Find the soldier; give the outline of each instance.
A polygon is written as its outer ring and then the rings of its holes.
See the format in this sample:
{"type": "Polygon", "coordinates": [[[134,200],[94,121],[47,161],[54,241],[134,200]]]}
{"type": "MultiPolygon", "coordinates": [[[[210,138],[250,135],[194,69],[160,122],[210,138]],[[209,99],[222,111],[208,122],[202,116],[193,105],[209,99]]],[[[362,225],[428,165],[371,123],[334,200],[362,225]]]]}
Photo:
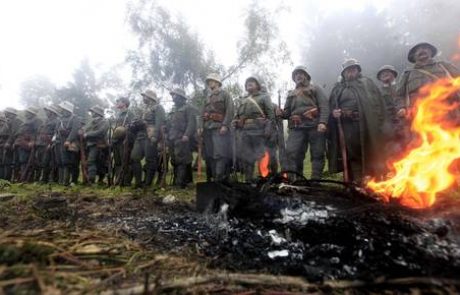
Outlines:
{"type": "MultiPolygon", "coordinates": [[[[406,128],[404,145],[408,143],[411,139],[410,130],[410,123],[412,115],[412,110],[415,105],[415,100],[417,96],[419,89],[426,84],[431,83],[441,78],[447,78],[451,79],[460,76],[460,70],[449,63],[442,61],[435,61],[434,58],[437,53],[437,48],[431,44],[425,42],[417,44],[411,48],[408,54],[408,61],[414,64],[413,69],[407,69],[402,75],[396,95],[397,96],[396,105],[397,116],[402,120],[406,120],[406,128]]],[[[454,115],[458,117],[458,113],[454,115]]]]}
{"type": "Polygon", "coordinates": [[[205,81],[209,89],[202,112],[203,127],[199,129],[199,136],[202,135],[204,143],[204,151],[206,166],[210,168],[211,175],[211,179],[218,181],[226,180],[229,175],[229,165],[231,157],[231,134],[229,129],[234,115],[232,99],[228,93],[221,89],[222,85],[221,79],[218,74],[210,74],[205,81]]]}
{"type": "Polygon", "coordinates": [[[400,120],[397,118],[395,109],[396,95],[396,91],[397,85],[396,80],[398,73],[394,67],[390,65],[383,65],[377,73],[377,78],[382,84],[380,89],[385,106],[386,112],[385,112],[387,125],[383,129],[385,137],[385,142],[387,142],[385,150],[387,151],[387,157],[398,153],[402,150],[399,144],[402,133],[401,134],[402,126],[400,120]]]}
{"type": "Polygon", "coordinates": [[[38,110],[34,108],[29,108],[25,110],[25,120],[19,128],[14,144],[14,148],[18,155],[20,171],[20,182],[29,182],[33,180],[34,165],[35,159],[35,144],[38,131],[42,124],[41,120],[37,117],[38,113],[38,110]]]}
{"type": "Polygon", "coordinates": [[[5,168],[5,179],[11,181],[15,181],[19,179],[19,155],[15,150],[13,146],[18,134],[19,128],[23,122],[19,119],[17,110],[9,107],[4,110],[4,112],[8,122],[9,132],[8,139],[4,146],[6,151],[5,152],[4,162],[5,168]]]}
{"type": "Polygon", "coordinates": [[[158,143],[160,139],[161,129],[165,123],[165,112],[163,106],[160,105],[158,98],[155,92],[151,90],[148,90],[142,94],[143,100],[145,107],[139,122],[143,126],[137,133],[133,148],[131,154],[132,168],[135,181],[135,187],[139,188],[143,186],[147,187],[151,185],[158,167],[158,143]],[[141,160],[145,157],[145,163],[144,167],[145,175],[144,181],[142,181],[142,171],[141,160]]]}
{"type": "Polygon", "coordinates": [[[262,83],[261,79],[255,76],[251,76],[245,80],[245,88],[248,94],[242,100],[236,111],[234,124],[238,130],[240,141],[237,148],[244,175],[247,182],[253,181],[254,167],[255,162],[262,159],[266,151],[266,141],[272,132],[272,124],[275,118],[272,103],[268,95],[261,93],[261,89],[262,83]]]}
{"type": "Polygon", "coordinates": [[[131,186],[132,174],[130,163],[130,155],[134,140],[134,135],[129,130],[129,126],[134,118],[134,114],[129,110],[130,102],[129,98],[121,97],[116,101],[116,107],[118,112],[114,128],[112,139],[114,163],[114,167],[116,183],[122,186],[131,186]]]}
{"type": "Polygon", "coordinates": [[[3,112],[1,112],[0,115],[0,167],[0,179],[2,179],[6,180],[5,173],[5,158],[7,150],[5,149],[5,145],[8,139],[9,135],[9,128],[7,120],[3,112]]]}
{"type": "Polygon", "coordinates": [[[89,124],[85,125],[83,136],[86,142],[86,151],[88,167],[88,182],[90,185],[95,183],[96,176],[99,176],[98,183],[102,185],[106,172],[106,167],[108,152],[107,138],[109,127],[109,123],[104,117],[104,109],[97,105],[89,109],[91,116],[89,124]]]}
{"type": "Polygon", "coordinates": [[[53,137],[56,133],[56,129],[58,125],[58,110],[52,106],[48,106],[43,108],[45,112],[46,116],[46,120],[39,130],[37,138],[36,147],[37,151],[36,152],[38,166],[36,178],[39,181],[44,184],[48,183],[50,179],[53,180],[52,169],[55,163],[53,160],[53,152],[52,141],[53,137]]]}
{"type": "Polygon", "coordinates": [[[193,161],[191,141],[196,132],[196,118],[197,110],[187,102],[187,97],[185,93],[182,89],[175,89],[170,92],[174,103],[173,108],[168,116],[167,128],[168,132],[168,142],[171,153],[171,161],[174,168],[174,182],[173,184],[181,188],[185,188],[188,182],[190,182],[190,175],[189,170],[193,161]]]}
{"type": "Polygon", "coordinates": [[[329,113],[329,109],[328,100],[321,87],[311,82],[311,77],[304,66],[297,66],[292,73],[292,80],[296,83],[296,88],[288,93],[283,112],[283,117],[288,120],[289,133],[286,145],[287,165],[286,170],[293,171],[303,175],[303,163],[308,146],[310,145],[310,155],[312,166],[311,178],[316,179],[321,179],[325,161],[325,152],[326,140],[325,135],[329,113]]]}
{"type": "Polygon", "coordinates": [[[75,184],[78,180],[78,175],[77,170],[79,170],[78,164],[79,162],[79,130],[81,126],[79,118],[73,113],[74,105],[69,102],[65,101],[59,104],[60,117],[60,121],[57,128],[58,132],[58,138],[57,143],[60,156],[59,179],[59,183],[67,186],[71,184],[71,181],[75,184]]]}
{"type": "Polygon", "coordinates": [[[363,177],[368,175],[377,176],[381,174],[383,169],[379,161],[381,155],[382,133],[381,127],[383,126],[385,118],[384,114],[385,110],[381,95],[377,87],[371,80],[361,74],[361,67],[358,61],[354,59],[349,59],[343,63],[341,72],[342,80],[333,87],[330,99],[330,108],[332,112],[328,126],[330,130],[329,157],[329,172],[336,173],[342,171],[348,167],[344,172],[344,180],[361,184],[363,177]]]}

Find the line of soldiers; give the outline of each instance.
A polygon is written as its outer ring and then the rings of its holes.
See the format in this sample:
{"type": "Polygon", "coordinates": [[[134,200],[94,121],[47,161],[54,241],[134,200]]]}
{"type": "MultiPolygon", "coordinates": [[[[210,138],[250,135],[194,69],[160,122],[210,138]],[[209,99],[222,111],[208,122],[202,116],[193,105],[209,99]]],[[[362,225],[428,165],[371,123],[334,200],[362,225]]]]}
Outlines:
{"type": "Polygon", "coordinates": [[[218,74],[210,74],[205,81],[207,87],[204,106],[200,111],[188,102],[188,97],[181,88],[169,91],[175,105],[167,115],[155,91],[148,90],[142,93],[143,101],[142,113],[138,116],[131,110],[129,99],[122,97],[116,101],[117,115],[114,122],[104,117],[104,110],[98,106],[90,107],[91,119],[85,126],[74,113],[72,104],[64,101],[56,107],[45,107],[46,119],[43,123],[37,116],[38,110],[30,108],[25,111],[25,121],[20,121],[16,110],[7,107],[0,116],[0,149],[1,155],[0,178],[23,182],[30,181],[53,182],[67,185],[77,182],[81,174],[85,183],[107,183],[139,188],[151,186],[157,176],[157,184],[164,186],[169,162],[173,167],[172,185],[183,188],[193,181],[193,153],[197,151],[199,164],[202,156],[206,164],[207,181],[226,181],[234,173],[241,172],[248,183],[254,180],[256,164],[268,155],[271,173],[281,170],[303,175],[305,155],[310,147],[311,178],[318,179],[322,178],[327,154],[330,173],[344,172],[344,181],[361,183],[366,176],[380,177],[388,171],[385,162],[389,157],[401,152],[412,138],[409,127],[418,90],[424,85],[441,78],[452,78],[460,76],[460,70],[448,63],[434,60],[438,50],[430,43],[419,43],[409,51],[408,60],[415,65],[404,72],[397,84],[398,73],[393,66],[385,65],[377,72],[377,79],[382,83],[380,88],[369,78],[363,75],[360,63],[355,58],[343,62],[339,80],[328,97],[320,86],[312,82],[312,76],[304,66],[294,68],[291,77],[296,86],[288,93],[284,107],[273,103],[262,79],[255,75],[248,77],[244,85],[247,95],[234,101],[222,87],[222,81],[218,74]],[[284,143],[283,120],[287,120],[288,138],[284,143]]]}

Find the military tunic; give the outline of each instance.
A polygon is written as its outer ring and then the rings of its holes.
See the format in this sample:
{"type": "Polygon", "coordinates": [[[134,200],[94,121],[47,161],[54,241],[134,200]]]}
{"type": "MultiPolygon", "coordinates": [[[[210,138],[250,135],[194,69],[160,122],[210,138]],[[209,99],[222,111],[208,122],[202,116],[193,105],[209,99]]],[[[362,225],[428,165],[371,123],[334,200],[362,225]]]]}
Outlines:
{"type": "Polygon", "coordinates": [[[85,126],[84,131],[86,142],[86,149],[88,168],[88,181],[93,184],[97,175],[99,176],[99,182],[103,183],[102,182],[107,172],[108,147],[107,142],[107,138],[109,127],[108,120],[102,117],[95,117],[90,120],[89,124],[85,126]]]}
{"type": "Polygon", "coordinates": [[[135,186],[139,187],[143,185],[150,186],[153,180],[158,167],[158,144],[161,134],[161,130],[165,123],[165,112],[163,106],[156,104],[155,105],[147,106],[140,119],[143,121],[145,129],[143,128],[137,132],[133,148],[131,154],[132,167],[135,180],[135,186]],[[145,158],[145,166],[144,164],[145,176],[144,181],[142,181],[142,171],[141,160],[145,158]]]}
{"type": "Polygon", "coordinates": [[[286,146],[287,166],[284,170],[294,171],[303,175],[303,164],[305,155],[310,145],[310,155],[312,166],[312,172],[311,177],[315,179],[321,178],[325,162],[325,154],[326,140],[324,132],[318,132],[317,127],[321,123],[326,125],[329,115],[329,106],[328,99],[320,86],[310,83],[306,86],[299,86],[294,90],[290,91],[286,100],[284,111],[284,116],[288,121],[289,134],[286,146]]]}
{"type": "Polygon", "coordinates": [[[169,148],[171,152],[171,161],[174,168],[174,185],[184,188],[190,180],[190,176],[188,170],[193,161],[192,150],[192,141],[196,131],[196,116],[198,112],[196,108],[189,104],[186,103],[182,105],[175,105],[172,109],[168,116],[167,124],[168,142],[169,148]],[[183,136],[189,137],[187,141],[182,140],[183,136]]]}
{"type": "Polygon", "coordinates": [[[37,139],[37,133],[43,122],[35,116],[34,117],[25,120],[18,129],[17,136],[14,143],[15,149],[18,154],[19,158],[21,181],[33,181],[33,169],[35,158],[35,143],[37,139]]]}
{"type": "Polygon", "coordinates": [[[114,162],[114,167],[116,184],[124,186],[128,186],[131,184],[132,176],[132,171],[130,163],[130,155],[134,141],[134,134],[129,130],[129,126],[134,119],[134,115],[128,108],[118,113],[115,124],[114,129],[112,140],[112,146],[114,162]]]}
{"type": "Polygon", "coordinates": [[[6,150],[4,159],[5,169],[5,178],[10,181],[14,181],[19,180],[20,174],[19,154],[14,148],[14,144],[17,138],[19,129],[23,122],[23,121],[16,116],[8,118],[9,134],[6,144],[6,150]]]}
{"type": "Polygon", "coordinates": [[[239,133],[239,141],[237,145],[237,155],[242,166],[246,181],[252,181],[254,176],[254,164],[263,157],[266,151],[266,141],[272,132],[272,125],[275,119],[272,103],[269,97],[265,94],[264,94],[258,92],[244,97],[238,107],[235,115],[236,127],[239,133]]]}
{"type": "Polygon", "coordinates": [[[39,130],[38,133],[36,145],[37,153],[36,152],[38,167],[37,175],[36,179],[46,184],[50,179],[54,180],[53,177],[53,169],[56,163],[54,157],[53,148],[53,144],[52,140],[56,133],[56,129],[59,121],[56,116],[46,119],[44,123],[39,130]]]}
{"type": "Polygon", "coordinates": [[[69,185],[72,177],[72,182],[77,182],[79,168],[78,166],[80,157],[79,152],[80,138],[79,131],[81,127],[80,119],[75,115],[69,115],[61,116],[57,128],[58,134],[56,143],[58,148],[59,156],[59,183],[65,185],[69,185]],[[66,141],[71,145],[65,146],[66,141]]]}
{"type": "Polygon", "coordinates": [[[211,174],[211,178],[217,181],[225,179],[228,177],[231,154],[231,136],[230,125],[234,115],[233,102],[231,98],[227,92],[219,88],[208,93],[205,104],[202,111],[203,129],[204,157],[206,162],[206,166],[210,168],[211,174]],[[225,134],[220,134],[220,130],[222,126],[229,128],[225,134]]]}

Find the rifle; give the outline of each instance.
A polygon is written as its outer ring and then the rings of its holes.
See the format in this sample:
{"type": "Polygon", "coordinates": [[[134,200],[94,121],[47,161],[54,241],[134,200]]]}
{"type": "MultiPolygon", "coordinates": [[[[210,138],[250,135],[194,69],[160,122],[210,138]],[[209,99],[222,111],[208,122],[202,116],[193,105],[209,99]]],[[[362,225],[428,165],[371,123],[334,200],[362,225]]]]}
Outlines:
{"type": "Polygon", "coordinates": [[[35,142],[31,149],[30,153],[25,169],[21,172],[20,179],[21,182],[27,182],[31,173],[30,172],[31,170],[33,175],[33,168],[35,160],[35,142]]]}
{"type": "Polygon", "coordinates": [[[110,188],[113,184],[113,166],[112,159],[113,161],[112,154],[112,137],[113,133],[112,126],[112,122],[110,118],[109,120],[109,125],[108,144],[108,176],[107,174],[108,181],[108,185],[110,188]]]}
{"type": "MultiPolygon", "coordinates": [[[[341,117],[337,118],[335,119],[337,119],[337,123],[339,135],[339,143],[341,151],[343,167],[343,172],[344,182],[349,182],[350,180],[348,166],[348,157],[346,148],[346,144],[345,137],[343,129],[341,117]]],[[[336,109],[339,109],[338,101],[337,97],[335,101],[336,109]]]]}
{"type": "Polygon", "coordinates": [[[130,156],[130,152],[129,145],[130,147],[129,140],[130,132],[128,126],[127,131],[125,137],[123,141],[123,154],[121,170],[115,182],[115,184],[120,186],[120,187],[124,185],[124,181],[127,170],[129,167],[130,156]]]}
{"type": "Polygon", "coordinates": [[[87,161],[85,151],[85,145],[84,141],[83,134],[81,134],[79,135],[80,145],[80,159],[81,169],[82,173],[83,183],[87,183],[88,182],[87,165],[87,161]]]}
{"type": "MultiPolygon", "coordinates": [[[[278,142],[279,154],[279,158],[280,166],[282,167],[281,171],[285,168],[286,162],[286,151],[285,147],[284,128],[283,120],[281,117],[280,123],[282,124],[278,125],[277,123],[277,134],[278,142]]],[[[281,90],[278,90],[278,105],[279,109],[283,109],[281,107],[281,90]]]]}
{"type": "Polygon", "coordinates": [[[202,153],[203,139],[202,134],[198,136],[198,143],[197,160],[197,177],[200,178],[201,178],[202,170],[202,153]]]}
{"type": "Polygon", "coordinates": [[[162,161],[162,172],[160,178],[160,186],[161,188],[165,188],[166,186],[166,177],[168,170],[168,165],[167,150],[166,137],[165,126],[162,126],[161,130],[162,144],[161,142],[162,148],[162,153],[161,157],[162,161]]]}

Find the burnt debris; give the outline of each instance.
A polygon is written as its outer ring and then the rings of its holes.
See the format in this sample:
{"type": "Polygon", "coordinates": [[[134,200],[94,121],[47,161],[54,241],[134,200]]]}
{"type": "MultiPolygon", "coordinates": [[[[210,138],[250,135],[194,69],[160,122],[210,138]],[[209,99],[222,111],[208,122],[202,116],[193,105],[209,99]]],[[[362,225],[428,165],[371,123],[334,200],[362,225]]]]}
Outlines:
{"type": "Polygon", "coordinates": [[[310,280],[341,279],[373,279],[383,276],[388,278],[414,276],[447,277],[455,278],[460,272],[460,248],[454,239],[454,233],[449,222],[442,218],[425,218],[423,212],[406,209],[396,204],[383,204],[370,197],[364,192],[351,186],[334,185],[315,182],[305,182],[295,185],[278,181],[270,182],[264,181],[256,185],[239,183],[227,184],[205,183],[197,186],[197,209],[205,214],[188,210],[172,215],[169,205],[162,205],[168,211],[145,218],[128,217],[119,219],[127,233],[134,238],[150,237],[146,243],[169,252],[181,252],[192,249],[210,261],[210,266],[235,271],[263,271],[275,274],[300,275],[310,280]]]}

